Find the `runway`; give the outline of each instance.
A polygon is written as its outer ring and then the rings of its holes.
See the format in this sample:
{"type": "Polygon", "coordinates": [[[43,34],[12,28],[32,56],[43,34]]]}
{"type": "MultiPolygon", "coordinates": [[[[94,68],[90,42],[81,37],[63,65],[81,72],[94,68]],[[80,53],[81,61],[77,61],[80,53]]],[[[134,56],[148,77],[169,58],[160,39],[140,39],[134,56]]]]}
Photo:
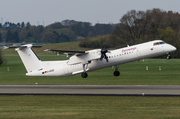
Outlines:
{"type": "Polygon", "coordinates": [[[180,85],[135,85],[0,85],[0,95],[85,95],[104,96],[180,96],[180,85]]]}

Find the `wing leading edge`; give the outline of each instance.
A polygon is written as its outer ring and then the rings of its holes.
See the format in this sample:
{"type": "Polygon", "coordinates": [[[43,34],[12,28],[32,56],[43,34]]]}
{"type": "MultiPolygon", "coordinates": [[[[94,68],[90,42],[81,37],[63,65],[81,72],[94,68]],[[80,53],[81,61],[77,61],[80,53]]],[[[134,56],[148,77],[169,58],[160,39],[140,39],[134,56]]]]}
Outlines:
{"type": "Polygon", "coordinates": [[[79,56],[89,53],[86,51],[72,51],[60,50],[46,49],[45,51],[51,52],[59,54],[64,54],[68,56],[73,56],[74,55],[79,56]]]}

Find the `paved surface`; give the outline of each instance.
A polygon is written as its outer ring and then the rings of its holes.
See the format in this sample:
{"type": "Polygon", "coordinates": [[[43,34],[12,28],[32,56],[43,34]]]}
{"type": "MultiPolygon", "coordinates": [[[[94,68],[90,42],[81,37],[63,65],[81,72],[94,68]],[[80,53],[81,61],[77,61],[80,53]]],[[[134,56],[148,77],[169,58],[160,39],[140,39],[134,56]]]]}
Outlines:
{"type": "Polygon", "coordinates": [[[180,96],[180,85],[159,85],[161,86],[153,85],[0,85],[0,95],[98,95],[117,96],[180,96]]]}

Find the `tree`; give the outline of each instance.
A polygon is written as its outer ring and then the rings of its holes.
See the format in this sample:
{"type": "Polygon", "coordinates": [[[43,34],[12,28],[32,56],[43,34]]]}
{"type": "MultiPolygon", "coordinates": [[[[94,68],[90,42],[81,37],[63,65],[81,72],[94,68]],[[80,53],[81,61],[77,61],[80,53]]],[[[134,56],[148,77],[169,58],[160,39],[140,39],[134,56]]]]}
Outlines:
{"type": "Polygon", "coordinates": [[[16,31],[14,32],[13,32],[12,36],[13,42],[14,42],[18,43],[19,41],[19,36],[17,31],[16,31]]]}
{"type": "Polygon", "coordinates": [[[25,27],[25,23],[23,21],[21,24],[21,28],[25,27]]]}
{"type": "Polygon", "coordinates": [[[61,33],[60,38],[57,40],[60,42],[69,42],[69,37],[68,36],[63,34],[64,33],[61,33]]]}
{"type": "Polygon", "coordinates": [[[3,42],[2,34],[0,32],[0,43],[3,42]]]}
{"type": "Polygon", "coordinates": [[[147,24],[145,20],[146,19],[146,15],[145,12],[141,11],[138,11],[138,12],[134,10],[130,10],[132,11],[126,12],[128,13],[124,15],[120,20],[120,24],[116,27],[115,28],[113,32],[112,33],[114,39],[119,40],[120,43],[125,45],[129,44],[127,45],[131,45],[137,43],[138,43],[138,41],[142,36],[143,38],[142,34],[143,35],[146,28],[146,24],[147,24]]]}
{"type": "Polygon", "coordinates": [[[26,23],[26,27],[28,30],[31,25],[30,22],[28,22],[26,23]]]}
{"type": "Polygon", "coordinates": [[[166,41],[164,42],[173,43],[174,35],[175,32],[174,31],[171,27],[167,27],[166,29],[158,29],[158,34],[156,38],[156,39],[160,39],[166,41]]]}
{"type": "Polygon", "coordinates": [[[6,42],[11,42],[12,40],[12,32],[9,30],[8,29],[6,36],[6,42]]]}
{"type": "Polygon", "coordinates": [[[18,28],[22,27],[21,26],[20,22],[19,24],[18,22],[16,26],[18,27],[16,28],[18,28]]]}
{"type": "Polygon", "coordinates": [[[56,22],[50,25],[50,27],[54,29],[60,29],[65,27],[59,22],[56,22]]]}
{"type": "Polygon", "coordinates": [[[0,67],[3,63],[3,60],[1,48],[0,50],[0,67]]]}
{"type": "Polygon", "coordinates": [[[94,27],[89,27],[90,31],[92,31],[94,36],[103,35],[111,34],[112,30],[113,32],[114,26],[115,25],[109,24],[98,24],[100,23],[96,24],[95,23],[94,27]]]}
{"type": "Polygon", "coordinates": [[[120,24],[116,27],[112,33],[113,38],[114,38],[121,41],[121,43],[128,44],[130,44],[129,45],[151,40],[155,39],[157,36],[159,31],[157,30],[160,29],[165,29],[168,27],[175,28],[172,30],[180,30],[180,26],[177,21],[180,20],[180,15],[176,13],[175,14],[171,12],[164,12],[163,10],[159,9],[153,9],[151,10],[147,10],[146,12],[142,11],[138,11],[132,10],[126,13],[120,20],[120,24]]]}
{"type": "Polygon", "coordinates": [[[103,47],[108,48],[110,47],[107,41],[109,40],[109,35],[104,35],[106,36],[99,36],[92,38],[84,38],[80,37],[80,41],[79,46],[81,47],[96,48],[105,48],[103,47]]]}
{"type": "Polygon", "coordinates": [[[57,41],[57,37],[54,33],[48,32],[44,34],[41,40],[41,42],[46,43],[56,43],[57,41]]]}
{"type": "MultiPolygon", "coordinates": [[[[153,10],[148,10],[145,12],[132,10],[128,12],[120,19],[120,22],[118,26],[116,26],[111,35],[109,42],[110,45],[114,47],[118,45],[121,47],[127,45],[137,44],[137,43],[150,41],[151,40],[159,39],[164,40],[164,41],[173,45],[179,49],[180,45],[179,43],[180,37],[180,23],[179,25],[180,18],[180,14],[178,13],[174,13],[171,11],[166,12],[160,9],[151,9],[153,10]]],[[[180,52],[179,54],[177,50],[174,54],[175,57],[180,57],[180,52]]]]}
{"type": "Polygon", "coordinates": [[[9,27],[8,26],[8,22],[5,22],[3,26],[5,28],[9,27]]]}
{"type": "Polygon", "coordinates": [[[26,38],[33,37],[31,33],[29,31],[26,37],[26,38]]]}
{"type": "Polygon", "coordinates": [[[26,39],[28,32],[28,30],[24,27],[20,29],[19,34],[19,40],[20,42],[24,42],[25,38],[26,39]]]}

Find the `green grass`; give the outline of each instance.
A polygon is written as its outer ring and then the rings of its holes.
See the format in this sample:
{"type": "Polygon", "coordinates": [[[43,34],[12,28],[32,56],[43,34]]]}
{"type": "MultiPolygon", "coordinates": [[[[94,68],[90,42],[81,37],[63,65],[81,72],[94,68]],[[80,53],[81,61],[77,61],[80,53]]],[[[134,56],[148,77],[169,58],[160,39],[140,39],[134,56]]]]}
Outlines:
{"type": "Polygon", "coordinates": [[[180,116],[180,97],[116,97],[110,96],[108,97],[104,96],[0,96],[0,119],[23,119],[27,118],[46,119],[103,119],[146,119],[178,119],[180,116]]]}
{"type": "MultiPolygon", "coordinates": [[[[180,66],[179,68],[180,60],[178,59],[173,59],[169,60],[163,59],[147,59],[143,61],[138,62],[138,61],[121,65],[119,69],[121,73],[120,77],[115,77],[114,78],[113,73],[115,69],[111,67],[91,72],[88,72],[89,77],[85,79],[78,75],[73,76],[69,77],[29,77],[24,74],[26,74],[26,70],[19,57],[20,56],[5,56],[6,62],[1,68],[0,66],[0,76],[1,74],[0,83],[2,85],[14,85],[18,84],[25,85],[25,84],[30,85],[37,83],[46,85],[50,84],[69,85],[180,85],[180,66]],[[148,66],[149,70],[147,72],[146,70],[146,66],[148,66]],[[161,66],[162,71],[159,71],[159,66],[161,66]],[[7,71],[8,66],[9,67],[9,71],[7,71]]],[[[58,56],[54,55],[39,55],[41,60],[55,60],[64,59],[67,57],[63,56],[58,56]]]]}

